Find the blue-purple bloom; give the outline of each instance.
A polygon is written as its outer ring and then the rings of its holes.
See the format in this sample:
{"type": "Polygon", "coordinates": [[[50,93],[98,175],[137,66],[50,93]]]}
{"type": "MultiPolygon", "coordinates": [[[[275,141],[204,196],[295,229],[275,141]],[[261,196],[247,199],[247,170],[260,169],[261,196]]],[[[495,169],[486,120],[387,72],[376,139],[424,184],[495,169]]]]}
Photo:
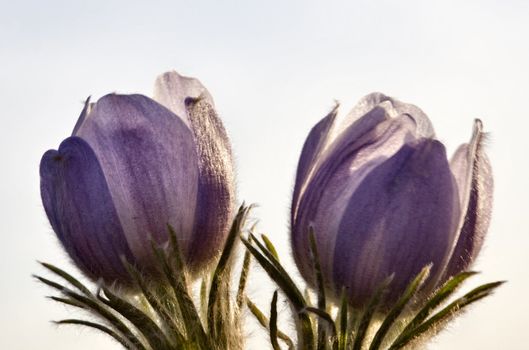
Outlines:
{"type": "Polygon", "coordinates": [[[395,300],[403,291],[412,278],[428,264],[432,264],[425,291],[431,291],[448,278],[467,269],[480,251],[489,223],[492,199],[492,177],[490,165],[484,152],[482,124],[476,119],[472,141],[459,147],[449,162],[443,143],[435,139],[433,128],[427,116],[416,106],[403,103],[378,93],[373,93],[363,98],[355,108],[339,123],[335,109],[312,129],[304,145],[298,166],[291,213],[291,237],[295,260],[304,278],[310,283],[314,283],[308,235],[311,226],[314,231],[327,289],[337,297],[345,286],[351,304],[362,306],[387,277],[394,274],[387,300],[395,300]]]}
{"type": "Polygon", "coordinates": [[[40,163],[41,195],[46,213],[53,229],[74,262],[91,278],[127,282],[130,278],[122,263],[122,256],[145,271],[154,270],[154,259],[151,246],[151,239],[160,244],[168,240],[168,224],[174,228],[188,268],[192,272],[198,271],[211,261],[221,249],[227,235],[234,211],[235,198],[233,165],[230,144],[223,126],[215,111],[211,96],[198,80],[181,76],[175,72],[168,72],[158,77],[155,86],[154,100],[142,95],[128,95],[108,94],[94,103],[87,101],[71,136],[65,139],[57,150],[50,150],[45,153],[40,163]]]}

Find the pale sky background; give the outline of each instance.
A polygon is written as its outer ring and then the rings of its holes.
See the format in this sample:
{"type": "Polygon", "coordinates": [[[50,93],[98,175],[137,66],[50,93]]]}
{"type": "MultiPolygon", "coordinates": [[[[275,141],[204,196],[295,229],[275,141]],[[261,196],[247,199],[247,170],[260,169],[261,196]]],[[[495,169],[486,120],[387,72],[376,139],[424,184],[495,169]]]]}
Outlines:
{"type": "MultiPolygon", "coordinates": [[[[488,149],[494,169],[496,186],[493,219],[485,247],[474,269],[484,272],[466,284],[466,289],[491,280],[506,279],[510,282],[459,320],[432,343],[431,349],[526,349],[529,284],[527,269],[529,241],[528,178],[529,26],[529,2],[520,0],[494,1],[180,1],[26,1],[0,1],[0,101],[2,168],[0,174],[0,349],[65,349],[120,349],[118,345],[94,331],[72,327],[57,328],[48,321],[80,315],[43,298],[52,291],[32,281],[31,274],[43,272],[36,262],[37,258],[73,270],[49,226],[40,201],[38,166],[43,151],[56,147],[70,132],[88,94],[97,98],[111,91],[151,94],[154,77],[169,68],[199,78],[210,91],[233,142],[238,168],[239,199],[260,204],[254,216],[260,218],[260,229],[269,233],[292,272],[296,270],[289,258],[288,211],[297,160],[307,131],[339,100],[344,114],[364,95],[376,90],[420,106],[431,118],[439,139],[447,144],[450,153],[470,137],[473,118],[480,117],[491,134],[488,149]]],[[[255,272],[248,292],[267,309],[273,288],[263,273],[255,272]]],[[[268,338],[252,328],[247,331],[254,337],[248,349],[267,349],[268,338]]]]}

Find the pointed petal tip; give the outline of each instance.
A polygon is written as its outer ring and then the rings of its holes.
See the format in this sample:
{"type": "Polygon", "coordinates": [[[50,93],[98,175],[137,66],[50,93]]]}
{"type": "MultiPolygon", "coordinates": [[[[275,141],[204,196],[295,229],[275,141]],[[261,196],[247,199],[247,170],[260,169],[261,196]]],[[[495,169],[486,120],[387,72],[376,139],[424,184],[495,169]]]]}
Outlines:
{"type": "Polygon", "coordinates": [[[483,124],[481,120],[482,119],[477,118],[475,119],[474,120],[474,129],[473,127],[474,135],[484,132],[483,131],[483,124]]]}

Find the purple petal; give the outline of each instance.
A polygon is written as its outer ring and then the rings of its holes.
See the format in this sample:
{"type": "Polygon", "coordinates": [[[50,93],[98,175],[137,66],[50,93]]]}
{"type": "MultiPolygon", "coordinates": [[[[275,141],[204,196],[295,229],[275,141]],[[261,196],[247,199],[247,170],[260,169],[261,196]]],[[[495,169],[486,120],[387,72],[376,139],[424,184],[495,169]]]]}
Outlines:
{"type": "Polygon", "coordinates": [[[312,220],[314,228],[318,233],[318,247],[326,254],[321,254],[321,263],[326,275],[331,277],[333,269],[333,252],[341,220],[353,194],[371,172],[400,150],[402,146],[415,140],[415,123],[406,114],[387,121],[377,127],[378,134],[373,138],[373,142],[367,144],[352,156],[344,160],[334,172],[325,186],[325,190],[318,201],[316,212],[312,220]]]}
{"type": "Polygon", "coordinates": [[[199,177],[194,230],[195,234],[189,248],[188,262],[192,269],[201,262],[209,261],[219,253],[223,246],[232,221],[235,208],[235,197],[234,174],[231,146],[226,132],[213,107],[207,99],[187,99],[188,116],[195,141],[199,162],[199,177]]]}
{"type": "Polygon", "coordinates": [[[329,141],[329,135],[336,118],[338,105],[329,114],[312,128],[304,144],[298,164],[291,211],[291,221],[295,220],[296,213],[299,202],[299,197],[301,190],[305,185],[308,180],[309,176],[313,170],[316,162],[329,141]]]}
{"type": "Polygon", "coordinates": [[[193,229],[197,191],[198,163],[192,134],[188,127],[170,111],[147,97],[140,95],[119,95],[111,94],[103,97],[95,104],[90,113],[76,133],[89,143],[97,156],[108,184],[116,210],[131,249],[137,260],[142,263],[151,261],[150,235],[159,243],[167,240],[167,224],[171,224],[175,229],[181,242],[181,246],[186,255],[193,229]]]}
{"type": "MultiPolygon", "coordinates": [[[[337,142],[329,147],[319,165],[314,171],[315,173],[307,184],[305,191],[300,194],[297,216],[292,223],[292,245],[297,264],[301,271],[311,271],[308,257],[310,253],[308,242],[308,227],[316,221],[316,215],[319,215],[318,222],[321,218],[322,225],[317,225],[316,230],[325,227],[326,233],[321,235],[317,233],[318,237],[327,237],[321,239],[327,244],[331,238],[333,224],[328,221],[340,220],[336,213],[331,213],[327,216],[320,215],[319,210],[326,207],[321,205],[323,196],[329,188],[329,184],[336,174],[335,182],[342,182],[341,186],[354,188],[350,175],[343,176],[339,172],[340,167],[348,174],[355,176],[354,172],[358,170],[365,161],[371,161],[379,157],[389,156],[402,145],[402,139],[409,140],[408,132],[414,134],[413,129],[415,125],[407,115],[400,118],[390,119],[383,108],[376,107],[346,130],[337,142]],[[363,149],[367,149],[360,158],[355,158],[363,149]],[[370,155],[368,154],[375,149],[379,152],[370,155]],[[389,145],[383,144],[388,140],[393,140],[389,145]],[[348,169],[353,163],[354,167],[348,169]],[[397,134],[393,139],[393,133],[397,134]]],[[[331,189],[328,203],[332,202],[333,193],[342,194],[339,190],[335,192],[331,189]]],[[[334,203],[338,207],[344,203],[334,203]]]]}
{"type": "Polygon", "coordinates": [[[340,126],[336,130],[337,134],[345,130],[363,117],[377,107],[384,109],[386,115],[390,118],[394,118],[404,114],[409,115],[415,122],[418,137],[432,138],[435,136],[432,124],[424,112],[414,105],[401,102],[393,98],[387,96],[381,93],[371,93],[360,100],[357,104],[341,122],[340,126]]]}
{"type": "Polygon", "coordinates": [[[93,279],[103,278],[108,282],[112,282],[117,279],[126,281],[130,278],[122,265],[120,255],[124,256],[132,263],[134,261],[113,203],[107,183],[100,165],[91,147],[83,140],[77,137],[71,137],[63,141],[58,151],[52,150],[45,153],[40,163],[41,195],[46,213],[53,228],[61,242],[76,264],[93,279]]]}
{"type": "Polygon", "coordinates": [[[474,133],[470,144],[461,146],[455,154],[451,162],[451,167],[458,183],[459,191],[463,214],[461,219],[459,236],[450,260],[447,266],[444,279],[448,278],[467,269],[477,256],[482,246],[484,238],[489,226],[492,207],[493,184],[492,171],[489,161],[484,151],[484,137],[481,123],[478,119],[475,124],[474,133]]]}
{"type": "Polygon", "coordinates": [[[423,139],[414,145],[405,145],[392,157],[373,170],[363,181],[351,197],[342,217],[334,250],[334,267],[333,280],[338,291],[344,286],[348,289],[350,300],[357,305],[362,305],[385,278],[395,273],[389,300],[393,300],[400,295],[411,279],[426,265],[432,263],[430,289],[434,286],[446,263],[454,237],[454,232],[459,216],[459,209],[456,184],[447,161],[444,146],[436,140],[423,139]]]}

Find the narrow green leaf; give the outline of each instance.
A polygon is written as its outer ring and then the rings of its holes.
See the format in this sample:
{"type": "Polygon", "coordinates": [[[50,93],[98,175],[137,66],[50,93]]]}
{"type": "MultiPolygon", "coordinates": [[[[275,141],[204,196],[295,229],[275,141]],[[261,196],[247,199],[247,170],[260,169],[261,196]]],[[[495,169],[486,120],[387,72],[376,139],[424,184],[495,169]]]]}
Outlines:
{"type": "MultiPolygon", "coordinates": [[[[310,317],[304,313],[299,312],[307,306],[301,293],[290,277],[277,261],[273,263],[268,260],[266,256],[251,245],[248,241],[243,238],[241,240],[246,247],[273,281],[278,285],[285,294],[298,314],[300,324],[298,329],[301,333],[299,337],[303,347],[310,350],[314,348],[314,334],[310,317]]],[[[254,237],[254,242],[259,245],[260,244],[254,237]]],[[[274,259],[272,254],[268,253],[268,256],[274,259]]]]}
{"type": "Polygon", "coordinates": [[[409,284],[404,292],[387,314],[378,330],[377,331],[370,345],[369,350],[378,350],[383,340],[390,328],[402,312],[407,304],[425,282],[429,275],[431,267],[431,265],[426,265],[419,273],[409,284]]]}
{"type": "MultiPolygon", "coordinates": [[[[251,254],[247,249],[244,254],[243,262],[241,271],[239,281],[236,299],[236,303],[239,310],[241,309],[244,303],[244,293],[248,277],[251,260],[251,254]]],[[[251,242],[251,236],[249,236],[247,240],[251,242]]]]}
{"type": "Polygon", "coordinates": [[[203,317],[203,319],[207,319],[207,315],[208,297],[207,299],[208,291],[208,277],[206,273],[202,279],[201,283],[200,292],[200,296],[201,314],[203,317]]]}
{"type": "MultiPolygon", "coordinates": [[[[251,300],[247,298],[246,302],[249,309],[261,325],[261,326],[267,330],[269,330],[269,322],[268,318],[264,314],[251,300]]],[[[283,340],[290,350],[294,350],[294,342],[284,333],[277,329],[277,337],[282,340],[283,340]]]]}
{"type": "Polygon", "coordinates": [[[488,283],[480,286],[467,293],[462,297],[457,299],[435,314],[417,327],[405,334],[403,334],[391,345],[389,349],[392,350],[400,349],[407,345],[411,341],[419,337],[431,329],[433,329],[441,323],[455,316],[456,315],[467,306],[492,294],[494,290],[506,281],[497,281],[499,282],[488,283]]]}
{"type": "Polygon", "coordinates": [[[70,298],[84,305],[102,318],[108,322],[114,327],[135,347],[139,350],[146,350],[145,346],[142,342],[135,334],[133,330],[132,330],[116,316],[109,310],[108,310],[104,304],[100,303],[97,299],[85,296],[69,290],[63,290],[63,293],[70,298]]]}
{"type": "Polygon", "coordinates": [[[49,298],[57,302],[61,303],[75,307],[83,309],[85,309],[85,307],[83,304],[79,303],[72,299],[59,297],[55,296],[50,296],[47,298],[49,298]]]}
{"type": "Polygon", "coordinates": [[[59,276],[75,287],[85,295],[93,297],[93,293],[79,281],[75,278],[63,270],[51,264],[43,262],[39,262],[41,265],[50,271],[59,276]]]}
{"type": "Polygon", "coordinates": [[[171,346],[170,342],[166,337],[164,333],[152,319],[142,311],[126,300],[116,295],[106,288],[102,288],[107,300],[102,295],[98,294],[98,299],[120,314],[138,329],[149,343],[153,349],[170,350],[171,346]]]}
{"type": "Polygon", "coordinates": [[[264,234],[261,234],[261,237],[265,245],[268,250],[274,257],[277,261],[280,261],[279,256],[275,247],[268,237],[264,234]]]}
{"type": "MultiPolygon", "coordinates": [[[[251,245],[248,241],[243,238],[241,240],[246,247],[273,281],[276,282],[283,291],[287,297],[292,303],[297,312],[299,312],[307,306],[304,297],[286,271],[282,267],[278,269],[277,261],[269,261],[270,256],[273,260],[273,255],[266,256],[251,245]]],[[[261,250],[265,249],[253,236],[253,242],[259,246],[260,244],[261,250]]]]}
{"type": "Polygon", "coordinates": [[[353,350],[360,350],[364,341],[369,326],[371,322],[373,316],[377,310],[384,296],[387,291],[387,289],[393,278],[393,274],[390,277],[383,281],[377,289],[374,294],[371,298],[360,320],[353,344],[353,350]]]}
{"type": "MultiPolygon", "coordinates": [[[[318,302],[318,308],[323,311],[327,310],[326,309],[326,303],[325,288],[323,274],[321,269],[320,260],[317,248],[317,245],[312,225],[309,229],[309,243],[311,254],[312,265],[314,272],[314,276],[317,288],[318,302]]],[[[322,324],[323,317],[318,318],[317,332],[318,336],[317,347],[318,350],[324,350],[326,347],[326,332],[325,328],[322,324]]],[[[335,327],[334,322],[333,325],[335,327]]]]}
{"type": "Polygon", "coordinates": [[[345,350],[348,341],[347,337],[348,333],[348,303],[345,288],[342,288],[341,297],[341,302],[339,312],[339,320],[340,325],[338,339],[338,350],[345,350]]]}
{"type": "Polygon", "coordinates": [[[62,291],[67,289],[66,287],[58,283],[45,278],[37,275],[33,275],[34,278],[47,285],[62,292],[62,291]]]}
{"type": "Polygon", "coordinates": [[[96,323],[82,320],[74,319],[64,319],[66,320],[54,321],[55,324],[60,325],[80,325],[96,329],[110,336],[120,343],[125,349],[130,350],[135,350],[135,348],[130,345],[127,341],[111,329],[103,325],[96,323]]]}
{"type": "Polygon", "coordinates": [[[468,278],[476,274],[476,272],[463,272],[448,280],[445,284],[438,289],[432,297],[430,297],[426,303],[416,315],[401,332],[401,334],[405,334],[415,328],[420,324],[430,315],[432,311],[436,308],[445,300],[454,293],[458,286],[459,286],[468,278]]]}
{"type": "Polygon", "coordinates": [[[271,344],[274,350],[281,350],[278,342],[278,338],[277,319],[278,318],[277,311],[277,304],[278,294],[277,290],[276,290],[273,295],[272,301],[271,304],[270,316],[269,327],[270,338],[271,344]]]}
{"type": "MultiPolygon", "coordinates": [[[[327,325],[330,330],[331,328],[331,337],[334,338],[336,337],[336,325],[334,321],[330,315],[325,311],[321,309],[312,307],[307,307],[303,312],[311,313],[316,315],[316,316],[324,321],[327,325]]],[[[322,341],[323,348],[325,348],[326,339],[324,338],[322,341]]]]}

